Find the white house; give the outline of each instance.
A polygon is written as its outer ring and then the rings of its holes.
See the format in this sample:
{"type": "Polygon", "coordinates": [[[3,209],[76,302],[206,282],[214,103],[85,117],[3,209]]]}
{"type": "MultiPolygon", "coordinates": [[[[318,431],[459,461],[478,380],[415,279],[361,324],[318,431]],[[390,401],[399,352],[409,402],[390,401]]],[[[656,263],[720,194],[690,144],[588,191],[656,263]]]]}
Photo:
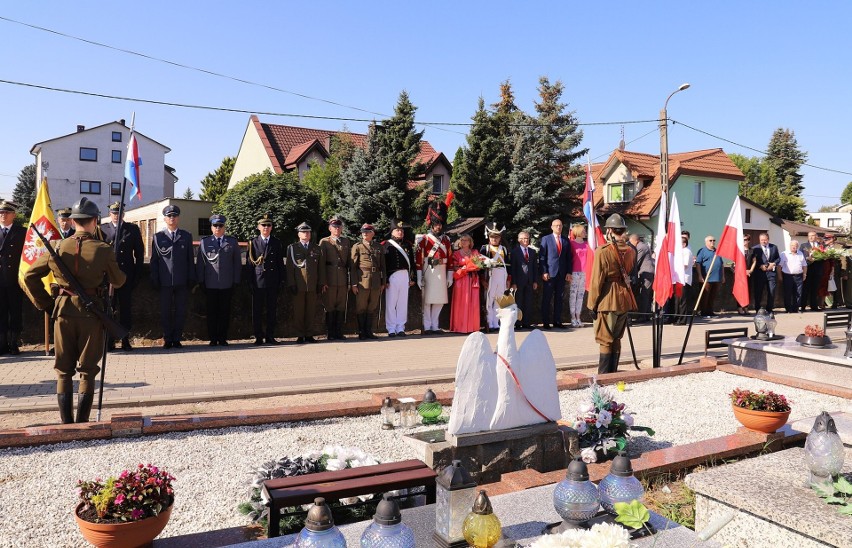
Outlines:
{"type": "MultiPolygon", "coordinates": [[[[84,196],[97,203],[101,211],[105,215],[109,204],[119,199],[121,195],[128,140],[130,132],[123,119],[87,129],[80,124],[73,133],[34,144],[30,152],[34,155],[37,171],[37,184],[41,185],[44,175],[48,177],[52,206],[56,209],[70,206],[84,196]]],[[[141,160],[140,175],[142,195],[146,202],[173,196],[177,179],[172,168],[164,163],[165,156],[171,149],[139,132],[135,132],[141,160]]],[[[128,185],[125,202],[130,206],[137,205],[128,201],[130,189],[128,185]]]]}
{"type": "Polygon", "coordinates": [[[807,240],[807,234],[812,231],[823,237],[827,233],[838,235],[839,230],[779,218],[755,202],[741,196],[740,201],[744,233],[752,235],[752,245],[757,245],[759,233],[765,232],[769,235],[770,241],[778,246],[782,250],[788,249],[789,243],[792,239],[796,239],[801,243],[807,240]]]}
{"type": "Polygon", "coordinates": [[[176,205],[181,209],[180,222],[180,228],[191,232],[193,241],[197,241],[202,237],[212,234],[209,218],[212,213],[214,202],[199,200],[188,200],[180,198],[165,198],[136,207],[127,210],[124,218],[126,222],[134,223],[139,226],[145,247],[145,258],[150,260],[153,234],[165,228],[165,223],[162,211],[168,205],[176,205]]]}
{"type": "Polygon", "coordinates": [[[848,234],[852,228],[852,204],[848,204],[837,208],[833,211],[829,212],[809,212],[808,215],[812,220],[813,224],[817,226],[841,231],[848,234]]]}

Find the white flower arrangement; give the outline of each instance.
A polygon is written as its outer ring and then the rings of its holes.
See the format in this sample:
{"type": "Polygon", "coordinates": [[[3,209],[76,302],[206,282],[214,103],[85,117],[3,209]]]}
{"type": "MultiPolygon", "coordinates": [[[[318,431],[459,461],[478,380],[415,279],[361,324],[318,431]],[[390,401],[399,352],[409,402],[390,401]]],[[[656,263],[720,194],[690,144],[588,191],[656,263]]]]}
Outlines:
{"type": "Polygon", "coordinates": [[[590,530],[578,529],[573,529],[557,534],[544,535],[536,540],[529,548],[630,548],[630,537],[627,529],[613,523],[597,523],[590,530]]]}

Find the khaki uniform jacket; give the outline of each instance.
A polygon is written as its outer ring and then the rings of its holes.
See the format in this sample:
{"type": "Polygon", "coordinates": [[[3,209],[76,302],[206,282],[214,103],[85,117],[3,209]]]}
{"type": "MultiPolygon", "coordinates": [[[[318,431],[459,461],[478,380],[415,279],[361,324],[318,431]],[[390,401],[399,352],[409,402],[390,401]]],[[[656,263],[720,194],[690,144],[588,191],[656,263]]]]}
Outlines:
{"type": "Polygon", "coordinates": [[[368,244],[362,241],[353,245],[351,253],[351,284],[359,286],[366,289],[378,289],[385,283],[386,277],[386,271],[383,247],[378,243],[374,241],[368,244]]]}
{"type": "Polygon", "coordinates": [[[351,241],[342,235],[337,244],[330,235],[320,240],[319,245],[322,255],[320,273],[320,284],[331,286],[349,286],[349,276],[351,268],[351,241]]]}
{"type": "MultiPolygon", "coordinates": [[[[636,310],[635,303],[630,286],[625,280],[620,268],[614,245],[609,242],[595,251],[588,298],[588,307],[599,312],[612,312],[625,313],[636,310]]],[[[636,259],[636,253],[628,244],[618,244],[618,251],[621,257],[625,271],[629,274],[633,269],[636,259]]]]}
{"type": "Polygon", "coordinates": [[[295,288],[299,292],[315,292],[319,286],[321,252],[319,247],[311,241],[306,250],[300,242],[296,242],[288,246],[285,258],[286,264],[286,282],[289,289],[295,288]]]}
{"type": "MultiPolygon", "coordinates": [[[[89,232],[78,232],[72,237],[53,243],[61,260],[71,271],[84,288],[91,290],[98,288],[106,274],[111,284],[118,289],[126,282],[126,276],[120,269],[113,250],[107,243],[93,239],[89,232]]],[[[53,307],[53,317],[95,317],[86,308],[79,296],[60,295],[55,301],[45,289],[42,278],[51,272],[61,288],[72,290],[71,285],[63,276],[53,257],[45,251],[33,264],[25,274],[24,281],[29,298],[39,310],[49,310],[53,307]]],[[[97,296],[89,295],[96,300],[97,296]]]]}

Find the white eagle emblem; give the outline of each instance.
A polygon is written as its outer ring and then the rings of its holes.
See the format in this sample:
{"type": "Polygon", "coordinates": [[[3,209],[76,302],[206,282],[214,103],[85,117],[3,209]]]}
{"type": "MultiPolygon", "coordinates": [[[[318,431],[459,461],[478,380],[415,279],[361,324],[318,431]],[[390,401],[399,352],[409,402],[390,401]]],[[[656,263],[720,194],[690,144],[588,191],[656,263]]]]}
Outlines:
{"type": "MultiPolygon", "coordinates": [[[[36,260],[40,256],[47,251],[41,239],[37,236],[32,228],[28,228],[23,249],[23,259],[29,264],[33,264],[36,260]]],[[[49,241],[55,240],[59,239],[57,231],[51,222],[43,217],[34,224],[41,234],[49,241]]]]}

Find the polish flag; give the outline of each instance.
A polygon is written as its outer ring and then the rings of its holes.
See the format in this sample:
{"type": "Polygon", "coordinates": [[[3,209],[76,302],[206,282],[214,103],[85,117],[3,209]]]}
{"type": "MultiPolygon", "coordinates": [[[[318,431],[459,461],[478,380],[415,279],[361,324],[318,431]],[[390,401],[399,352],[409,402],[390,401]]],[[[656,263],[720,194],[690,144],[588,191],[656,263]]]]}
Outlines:
{"type": "Polygon", "coordinates": [[[138,150],[138,143],[135,135],[131,131],[126,157],[125,172],[124,176],[131,185],[131,193],[130,198],[131,200],[134,196],[140,200],[142,199],[140,180],[140,167],[142,163],[138,150]]]}
{"type": "Polygon", "coordinates": [[[594,193],[595,187],[591,171],[591,166],[590,161],[587,161],[586,172],[586,181],[583,202],[583,212],[588,225],[587,236],[587,253],[585,267],[585,283],[587,292],[590,288],[591,278],[595,250],[605,243],[604,237],[598,222],[594,207],[594,193]]]}
{"type": "Polygon", "coordinates": [[[733,205],[718,243],[716,252],[717,256],[733,262],[735,266],[735,272],[733,288],[733,294],[740,306],[748,306],[749,301],[748,284],[744,252],[742,248],[744,235],[742,223],[740,200],[738,195],[734,201],[733,205]]]}
{"type": "Polygon", "coordinates": [[[672,197],[671,212],[666,220],[666,195],[661,196],[661,202],[658,223],[657,239],[655,246],[656,265],[653,286],[655,300],[660,307],[664,306],[667,300],[674,296],[680,296],[685,280],[684,262],[680,234],[681,233],[679,211],[676,195],[672,197]]]}

